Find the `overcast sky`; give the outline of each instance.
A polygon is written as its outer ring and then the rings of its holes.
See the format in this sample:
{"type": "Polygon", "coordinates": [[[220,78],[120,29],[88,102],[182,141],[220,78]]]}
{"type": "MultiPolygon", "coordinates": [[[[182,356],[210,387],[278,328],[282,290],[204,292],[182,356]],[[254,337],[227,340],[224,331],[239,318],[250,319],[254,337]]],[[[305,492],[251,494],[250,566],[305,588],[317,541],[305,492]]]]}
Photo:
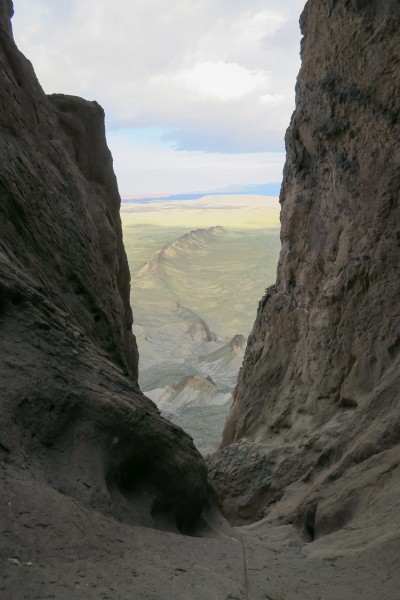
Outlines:
{"type": "Polygon", "coordinates": [[[40,82],[47,93],[62,92],[97,100],[105,109],[108,142],[113,154],[120,190],[123,196],[199,191],[236,184],[280,181],[284,159],[284,134],[294,107],[294,85],[299,66],[300,35],[298,21],[305,0],[113,0],[14,0],[15,15],[13,21],[16,43],[32,62],[40,82]]]}

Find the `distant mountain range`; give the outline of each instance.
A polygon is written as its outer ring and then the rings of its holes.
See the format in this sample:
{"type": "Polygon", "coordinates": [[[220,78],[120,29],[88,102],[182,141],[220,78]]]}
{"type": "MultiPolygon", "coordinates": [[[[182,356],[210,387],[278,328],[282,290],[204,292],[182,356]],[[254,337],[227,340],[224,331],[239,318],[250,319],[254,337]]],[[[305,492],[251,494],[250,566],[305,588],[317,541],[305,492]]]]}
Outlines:
{"type": "Polygon", "coordinates": [[[268,182],[270,183],[257,184],[233,185],[222,188],[200,192],[181,194],[174,194],[166,196],[154,197],[133,198],[131,199],[127,198],[122,200],[122,203],[147,203],[164,201],[185,200],[195,200],[207,195],[240,195],[242,194],[255,195],[278,196],[280,192],[281,184],[280,182],[268,182]]]}

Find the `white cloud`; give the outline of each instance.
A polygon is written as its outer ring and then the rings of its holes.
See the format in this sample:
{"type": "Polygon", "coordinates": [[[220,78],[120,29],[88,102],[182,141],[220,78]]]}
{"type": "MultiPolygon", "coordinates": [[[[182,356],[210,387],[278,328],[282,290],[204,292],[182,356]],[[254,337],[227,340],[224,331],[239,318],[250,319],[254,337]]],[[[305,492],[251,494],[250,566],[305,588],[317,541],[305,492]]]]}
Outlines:
{"type": "MultiPolygon", "coordinates": [[[[236,63],[228,63],[220,60],[218,61],[208,61],[197,63],[191,67],[175,73],[171,76],[164,76],[157,78],[160,83],[164,81],[173,85],[184,93],[187,92],[197,97],[203,97],[217,100],[226,101],[242,97],[255,92],[261,92],[268,87],[268,74],[260,69],[256,70],[250,70],[243,67],[236,63]]],[[[157,79],[151,82],[156,83],[157,79]]]]}
{"type": "MultiPolygon", "coordinates": [[[[33,62],[40,81],[47,92],[61,91],[96,98],[106,109],[109,127],[129,126],[138,127],[153,124],[177,127],[182,133],[182,145],[199,126],[213,140],[219,135],[219,146],[228,148],[230,143],[229,126],[221,127],[215,132],[214,121],[222,118],[221,101],[232,104],[229,114],[236,110],[233,126],[248,140],[254,129],[248,116],[251,111],[253,122],[260,124],[261,136],[268,150],[268,128],[275,132],[277,120],[280,128],[288,123],[293,104],[295,79],[298,68],[299,32],[281,48],[279,41],[287,29],[296,31],[301,2],[293,0],[218,0],[163,0],[121,0],[111,3],[107,0],[15,0],[14,27],[17,41],[33,62]],[[270,111],[269,98],[273,98],[275,110],[270,111]],[[244,105],[237,104],[238,98],[246,98],[244,105]],[[208,128],[205,112],[210,115],[208,128]]],[[[254,150],[259,151],[260,139],[255,138],[254,150]]]]}
{"type": "MultiPolygon", "coordinates": [[[[238,154],[283,151],[285,130],[294,106],[294,85],[299,66],[299,47],[300,35],[297,22],[305,0],[158,0],[31,0],[15,0],[14,32],[19,47],[32,61],[39,79],[46,92],[65,92],[96,100],[105,107],[108,130],[157,126],[168,130],[162,140],[181,154],[185,151],[238,154]]],[[[238,170],[238,163],[232,157],[232,162],[238,170]]]]}

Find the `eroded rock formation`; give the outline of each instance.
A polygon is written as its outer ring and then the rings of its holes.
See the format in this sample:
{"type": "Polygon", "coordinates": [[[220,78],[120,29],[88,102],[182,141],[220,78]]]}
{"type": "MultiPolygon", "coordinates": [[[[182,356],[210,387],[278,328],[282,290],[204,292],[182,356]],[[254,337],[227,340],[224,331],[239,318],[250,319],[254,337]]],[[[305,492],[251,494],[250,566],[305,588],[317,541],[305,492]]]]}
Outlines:
{"type": "Polygon", "coordinates": [[[296,109],[286,136],[287,158],[281,195],[282,246],[276,282],[261,301],[240,374],[220,453],[210,461],[211,475],[221,494],[223,508],[234,522],[241,523],[266,516],[299,521],[313,538],[345,526],[364,510],[373,510],[372,489],[376,492],[384,480],[389,495],[399,475],[400,447],[400,331],[399,308],[400,286],[400,167],[399,88],[400,6],[396,0],[309,0],[302,15],[302,65],[297,84],[296,109]]]}
{"type": "Polygon", "coordinates": [[[104,113],[98,103],[61,95],[46,97],[36,79],[31,65],[17,49],[13,41],[10,21],[12,2],[0,0],[0,379],[1,383],[0,444],[1,544],[22,544],[23,521],[45,506],[54,531],[59,518],[51,507],[61,495],[78,500],[83,505],[125,522],[187,530],[195,525],[206,496],[206,469],[190,438],[182,430],[161,418],[154,404],[141,394],[136,381],[138,357],[135,340],[131,332],[132,314],[129,301],[130,277],[123,243],[119,213],[120,199],[104,132],[104,113]],[[33,489],[27,505],[25,489],[33,489]]]}
{"type": "Polygon", "coordinates": [[[95,103],[60,95],[45,97],[28,62],[17,50],[11,37],[11,0],[0,0],[0,595],[6,599],[141,598],[270,598],[374,600],[398,598],[400,451],[399,381],[400,337],[398,314],[400,233],[399,212],[399,76],[398,59],[400,12],[397,0],[310,0],[303,15],[303,66],[298,83],[297,106],[287,138],[288,155],[282,199],[282,249],[276,285],[262,299],[239,380],[221,452],[211,459],[211,475],[221,494],[224,509],[234,522],[263,521],[236,532],[213,513],[204,537],[183,537],[153,528],[189,531],[196,523],[206,497],[206,470],[189,437],[164,419],[137,387],[137,353],[129,304],[129,272],[122,243],[118,192],[104,135],[103,110],[95,103]]]}

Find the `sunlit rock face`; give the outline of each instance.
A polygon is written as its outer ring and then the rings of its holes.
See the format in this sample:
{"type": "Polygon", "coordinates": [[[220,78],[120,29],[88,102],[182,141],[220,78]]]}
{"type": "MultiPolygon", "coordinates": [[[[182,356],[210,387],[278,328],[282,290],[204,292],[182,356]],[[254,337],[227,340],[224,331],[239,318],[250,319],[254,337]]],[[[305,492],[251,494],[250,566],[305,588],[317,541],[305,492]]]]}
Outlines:
{"type": "MultiPolygon", "coordinates": [[[[61,95],[46,97],[36,79],[30,63],[19,53],[12,39],[10,20],[13,3],[0,1],[0,347],[1,407],[0,416],[1,510],[13,507],[0,517],[1,527],[8,526],[8,540],[12,546],[24,542],[18,534],[20,515],[46,506],[50,531],[57,530],[57,518],[51,509],[59,494],[77,500],[85,510],[89,508],[130,523],[188,530],[195,524],[204,503],[206,491],[206,471],[202,460],[186,433],[161,418],[156,406],[141,393],[137,384],[137,348],[131,329],[130,278],[122,237],[119,213],[120,198],[104,133],[104,113],[98,103],[61,95]],[[32,489],[28,503],[23,500],[22,487],[32,489]]],[[[68,511],[62,518],[68,522],[68,511]]]]}
{"type": "Polygon", "coordinates": [[[296,109],[286,136],[287,157],[281,201],[282,243],[276,286],[269,289],[260,304],[224,432],[221,452],[211,461],[211,474],[221,493],[226,512],[238,522],[284,513],[288,519],[302,519],[315,537],[344,526],[363,510],[363,488],[378,489],[380,479],[399,454],[400,430],[399,404],[400,356],[399,296],[400,292],[400,155],[398,50],[400,46],[400,8],[397,1],[309,0],[302,15],[302,67],[298,78],[296,109]],[[255,463],[256,477],[247,482],[248,465],[255,463]]]}

